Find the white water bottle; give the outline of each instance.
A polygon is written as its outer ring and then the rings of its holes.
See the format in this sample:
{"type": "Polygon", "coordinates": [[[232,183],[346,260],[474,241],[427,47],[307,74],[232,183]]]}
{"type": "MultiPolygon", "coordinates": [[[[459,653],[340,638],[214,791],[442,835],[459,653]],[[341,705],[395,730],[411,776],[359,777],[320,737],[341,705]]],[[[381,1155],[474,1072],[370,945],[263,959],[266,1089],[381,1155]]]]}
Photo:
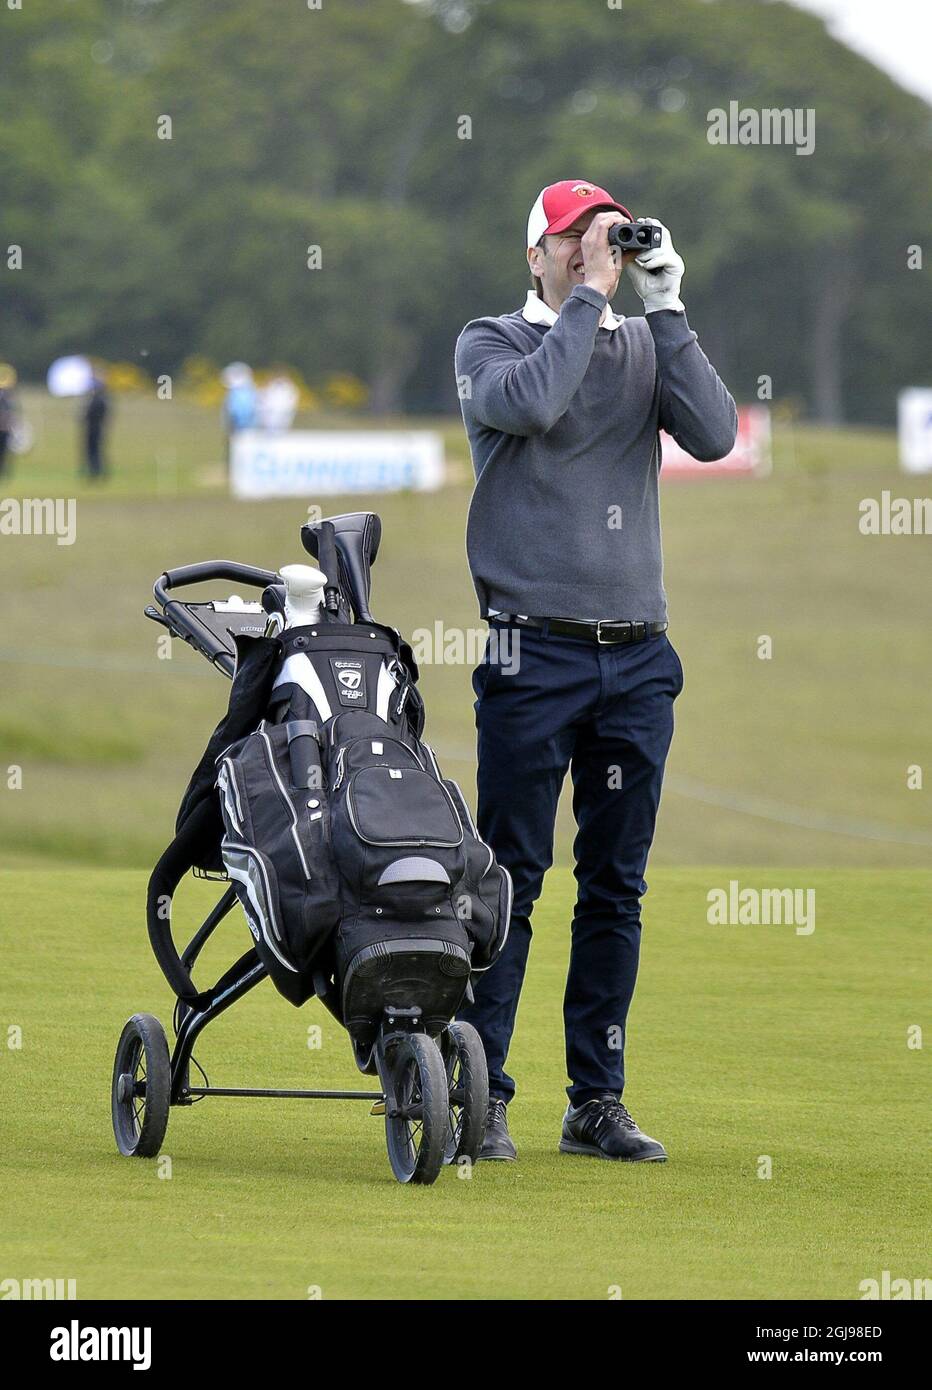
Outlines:
{"type": "Polygon", "coordinates": [[[285,627],[310,625],[318,621],[321,615],[327,576],[319,569],[301,564],[283,566],[279,571],[285,587],[285,627]]]}

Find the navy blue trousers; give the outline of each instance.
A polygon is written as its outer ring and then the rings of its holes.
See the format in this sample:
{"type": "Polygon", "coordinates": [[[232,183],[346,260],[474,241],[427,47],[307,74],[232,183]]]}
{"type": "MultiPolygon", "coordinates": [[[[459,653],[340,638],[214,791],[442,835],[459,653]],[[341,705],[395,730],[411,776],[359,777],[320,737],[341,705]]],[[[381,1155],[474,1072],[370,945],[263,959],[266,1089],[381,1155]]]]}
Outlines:
{"type": "Polygon", "coordinates": [[[624,645],[603,645],[492,621],[484,658],[473,674],[478,745],[478,830],[515,881],[511,927],[503,956],[474,984],[475,1000],[457,1015],[475,1025],[483,1040],[488,1058],[491,1096],[511,1100],[516,1084],[504,1070],[531,944],[531,914],[553,855],[554,826],[559,794],[569,767],[573,785],[573,809],[577,827],[574,850],[577,890],[564,1009],[568,1096],[575,1106],[606,1092],[620,1098],[623,1091],[625,1026],[637,975],[641,931],[639,902],[647,887],[643,876],[654,832],[665,762],[673,732],[673,705],[683,686],[683,666],[666,635],[624,645]]]}

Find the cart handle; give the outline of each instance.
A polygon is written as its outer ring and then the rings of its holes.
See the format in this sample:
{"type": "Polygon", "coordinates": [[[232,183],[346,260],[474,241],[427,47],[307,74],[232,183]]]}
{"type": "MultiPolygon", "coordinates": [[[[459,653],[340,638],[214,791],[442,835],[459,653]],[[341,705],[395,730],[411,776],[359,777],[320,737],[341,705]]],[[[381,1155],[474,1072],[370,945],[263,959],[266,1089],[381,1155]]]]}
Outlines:
{"type": "Polygon", "coordinates": [[[154,597],[164,609],[168,591],[182,586],[220,579],[224,579],[258,588],[264,588],[280,581],[280,576],[274,572],[236,562],[223,560],[201,562],[164,571],[153,587],[154,597]]]}

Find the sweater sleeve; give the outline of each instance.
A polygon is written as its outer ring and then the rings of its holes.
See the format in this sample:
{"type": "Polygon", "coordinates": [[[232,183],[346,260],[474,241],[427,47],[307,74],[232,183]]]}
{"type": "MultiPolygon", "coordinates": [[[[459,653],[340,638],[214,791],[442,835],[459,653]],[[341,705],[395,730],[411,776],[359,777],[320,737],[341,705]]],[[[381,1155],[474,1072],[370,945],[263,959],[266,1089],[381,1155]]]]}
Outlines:
{"type": "Polygon", "coordinates": [[[460,393],[477,422],[509,435],[526,436],[546,433],[562,417],[580,386],[590,362],[601,313],[608,299],[588,286],[577,285],[563,304],[555,324],[547,331],[539,348],[527,355],[511,342],[494,320],[477,320],[466,326],[457,341],[455,359],[458,382],[466,384],[460,393]]]}
{"type": "Polygon", "coordinates": [[[713,461],[727,455],[733,447],[737,432],[737,414],[734,400],[699,346],[697,336],[689,327],[684,312],[664,309],[645,316],[653,337],[660,385],[660,426],[670,434],[683,449],[699,461],[713,461]]]}

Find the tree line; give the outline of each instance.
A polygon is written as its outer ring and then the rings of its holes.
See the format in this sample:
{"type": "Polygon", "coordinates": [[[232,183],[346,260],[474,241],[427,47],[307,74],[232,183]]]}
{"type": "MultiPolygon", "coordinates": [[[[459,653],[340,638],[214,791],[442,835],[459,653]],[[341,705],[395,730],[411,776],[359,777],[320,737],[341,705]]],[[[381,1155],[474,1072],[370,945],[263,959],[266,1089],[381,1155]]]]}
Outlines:
{"type": "MultiPolygon", "coordinates": [[[[452,343],[467,319],[518,308],[528,287],[523,241],[528,208],[544,183],[575,175],[604,184],[636,214],[662,217],[687,264],[683,295],[692,324],[736,395],[752,400],[764,392],[816,419],[891,423],[899,386],[923,383],[930,357],[929,290],[920,259],[930,203],[931,108],[829,36],[820,20],[787,4],[739,0],[624,0],[623,7],[589,0],[209,0],[86,0],[57,9],[37,3],[0,11],[0,239],[3,251],[0,356],[36,378],[59,353],[78,351],[137,364],[154,378],[192,357],[290,364],[309,381],[344,372],[366,383],[373,412],[457,409],[452,343]],[[740,139],[741,113],[787,112],[789,140],[766,144],[740,139]],[[793,138],[794,113],[812,113],[803,148],[793,138]],[[735,141],[713,112],[734,116],[735,141]]],[[[625,282],[615,307],[636,314],[640,304],[625,282]]]]}

